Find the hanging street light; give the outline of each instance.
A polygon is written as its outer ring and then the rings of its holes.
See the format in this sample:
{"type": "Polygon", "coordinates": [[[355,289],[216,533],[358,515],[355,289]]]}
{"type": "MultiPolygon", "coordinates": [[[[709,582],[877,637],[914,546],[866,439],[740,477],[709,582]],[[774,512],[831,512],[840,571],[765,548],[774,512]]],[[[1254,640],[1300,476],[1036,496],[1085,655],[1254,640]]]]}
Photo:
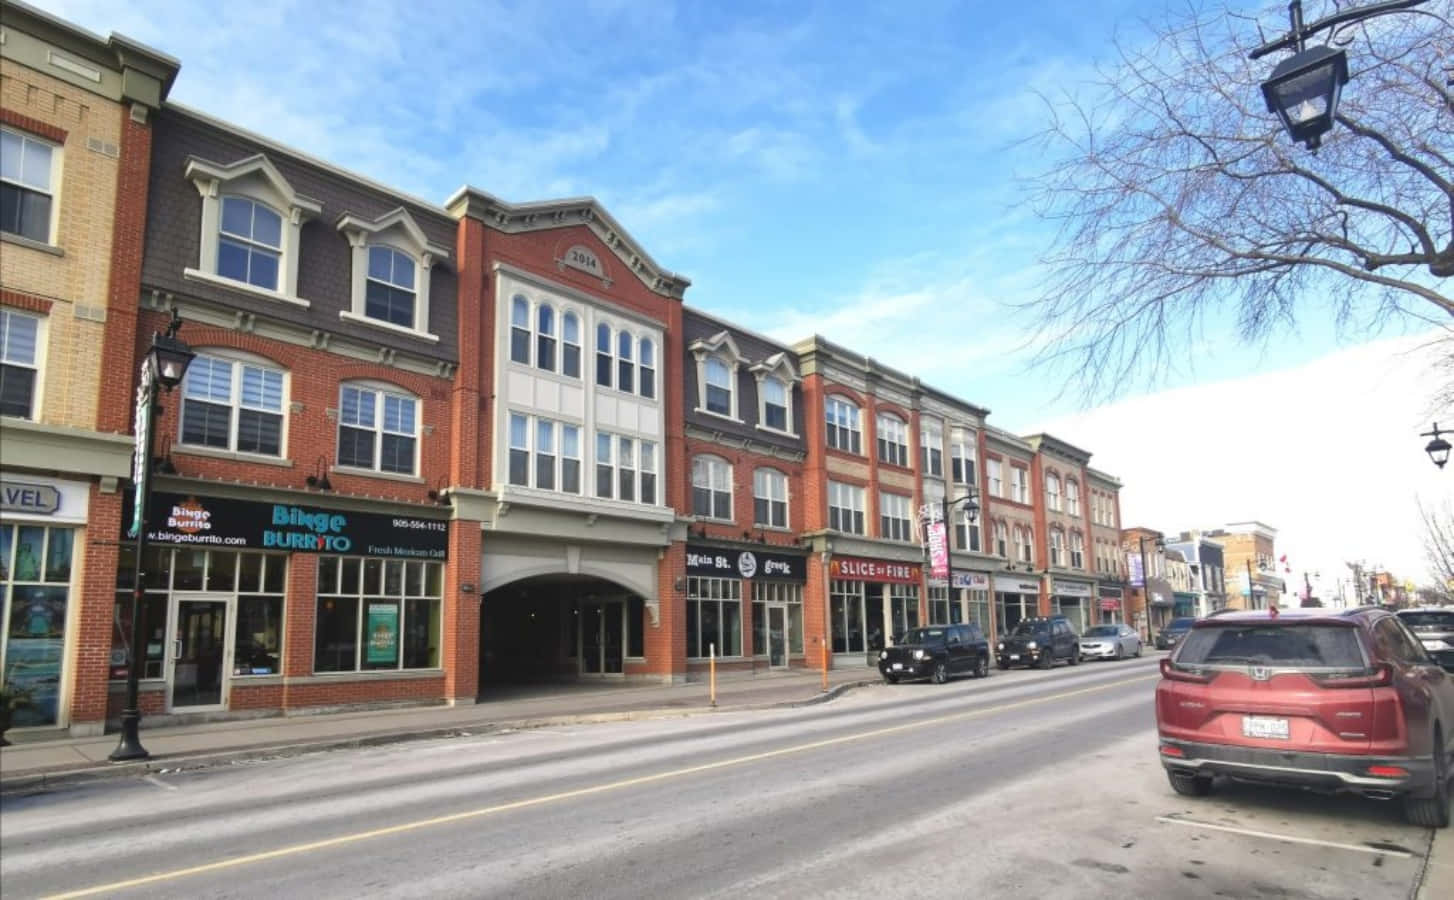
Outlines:
{"type": "Polygon", "coordinates": [[[1434,423],[1430,432],[1423,433],[1419,436],[1432,437],[1424,449],[1438,468],[1442,469],[1448,461],[1451,451],[1451,443],[1440,435],[1452,433],[1447,430],[1443,432],[1437,427],[1437,423],[1434,423]]]}
{"type": "Polygon", "coordinates": [[[1390,13],[1404,11],[1423,4],[1428,0],[1390,0],[1336,13],[1304,25],[1301,0],[1293,0],[1289,5],[1290,31],[1285,36],[1256,48],[1248,55],[1252,60],[1285,48],[1295,50],[1294,55],[1278,63],[1261,87],[1269,111],[1276,114],[1294,143],[1302,143],[1311,151],[1319,148],[1322,136],[1333,128],[1342,89],[1349,79],[1347,59],[1344,51],[1323,45],[1308,48],[1305,41],[1320,31],[1390,13]]]}

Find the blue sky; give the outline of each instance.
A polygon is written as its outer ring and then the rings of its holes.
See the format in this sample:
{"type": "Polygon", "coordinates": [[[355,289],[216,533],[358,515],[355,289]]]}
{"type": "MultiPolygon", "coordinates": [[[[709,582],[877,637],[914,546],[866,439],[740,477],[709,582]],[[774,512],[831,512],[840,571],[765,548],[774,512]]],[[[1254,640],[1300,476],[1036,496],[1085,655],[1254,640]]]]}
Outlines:
{"type": "MultiPolygon", "coordinates": [[[[1059,399],[1064,373],[1027,368],[1028,324],[1007,307],[1032,295],[1050,230],[1032,217],[1017,179],[1044,163],[1020,141],[1045,123],[1035,92],[1075,87],[1110,53],[1113,34],[1134,44],[1145,32],[1138,19],[1158,14],[1170,0],[1037,0],[1033,3],[671,2],[603,0],[447,3],[385,0],[275,0],[225,5],[159,0],[54,0],[43,7],[102,34],[115,30],[178,56],[183,64],[172,98],[437,203],[466,182],[514,202],[587,194],[597,196],[662,265],[691,277],[688,303],[786,340],[818,332],[994,410],[993,422],[1012,431],[1084,420],[1073,396],[1059,399]]],[[[1246,347],[1218,322],[1164,389],[1308,367],[1343,346],[1404,333],[1398,326],[1341,339],[1315,317],[1263,347],[1246,347]]],[[[1108,468],[1133,458],[1102,444],[1096,462],[1108,468]]],[[[1269,518],[1258,496],[1246,497],[1241,518],[1269,518]]],[[[1264,24],[1281,28],[1284,5],[1276,2],[1264,24]]],[[[1212,513],[1190,509],[1175,515],[1188,520],[1212,513]]],[[[1273,397],[1267,408],[1296,401],[1273,397]]]]}

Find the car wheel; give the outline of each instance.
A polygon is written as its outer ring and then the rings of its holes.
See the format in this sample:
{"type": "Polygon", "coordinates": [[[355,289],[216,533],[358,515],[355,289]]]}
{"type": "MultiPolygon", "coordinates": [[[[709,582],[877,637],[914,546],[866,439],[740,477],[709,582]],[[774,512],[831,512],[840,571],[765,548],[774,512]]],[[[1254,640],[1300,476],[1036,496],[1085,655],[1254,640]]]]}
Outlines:
{"type": "Polygon", "coordinates": [[[900,678],[896,675],[886,673],[882,675],[884,681],[889,684],[897,684],[900,678]]]}
{"type": "Polygon", "coordinates": [[[989,672],[988,656],[980,656],[977,661],[973,673],[974,678],[984,678],[988,676],[989,672]]]}
{"type": "Polygon", "coordinates": [[[949,676],[946,664],[941,661],[935,664],[932,677],[935,684],[940,684],[948,683],[949,676]]]}
{"type": "Polygon", "coordinates": [[[1008,663],[1003,661],[997,661],[997,668],[1001,670],[1008,670],[1010,667],[1008,663]]]}
{"type": "Polygon", "coordinates": [[[1119,661],[1124,659],[1124,650],[1123,646],[1119,643],[1117,643],[1115,653],[1115,660],[1119,661]]]}
{"type": "Polygon", "coordinates": [[[1072,649],[1072,652],[1068,660],[1071,665],[1078,665],[1081,661],[1081,654],[1078,646],[1072,649]]]}
{"type": "Polygon", "coordinates": [[[1054,652],[1052,648],[1050,651],[1042,656],[1040,660],[1040,667],[1046,669],[1050,669],[1054,667],[1055,661],[1054,652]]]}
{"type": "Polygon", "coordinates": [[[1196,775],[1168,770],[1167,775],[1171,786],[1178,795],[1201,797],[1211,793],[1213,780],[1211,776],[1196,775]]]}
{"type": "Polygon", "coordinates": [[[1411,824],[1423,827],[1438,828],[1448,827],[1450,823],[1450,791],[1447,755],[1443,746],[1443,736],[1437,730],[1434,737],[1435,757],[1435,782],[1433,796],[1425,798],[1406,797],[1404,801],[1405,816],[1411,824]]]}
{"type": "Polygon", "coordinates": [[[1133,654],[1135,658],[1140,658],[1142,654],[1142,650],[1143,648],[1141,642],[1138,640],[1134,654],[1133,654]]]}

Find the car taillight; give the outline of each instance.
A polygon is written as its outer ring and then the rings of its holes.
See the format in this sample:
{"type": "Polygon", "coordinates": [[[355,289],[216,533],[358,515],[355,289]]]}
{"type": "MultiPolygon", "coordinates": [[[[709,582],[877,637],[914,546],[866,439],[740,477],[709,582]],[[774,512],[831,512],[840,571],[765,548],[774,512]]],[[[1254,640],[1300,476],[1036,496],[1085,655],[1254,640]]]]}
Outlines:
{"type": "Polygon", "coordinates": [[[1182,667],[1175,663],[1169,658],[1163,658],[1160,662],[1160,670],[1163,677],[1173,680],[1187,682],[1205,684],[1211,682],[1212,676],[1197,670],[1182,667]]]}
{"type": "Polygon", "coordinates": [[[1186,753],[1179,747],[1164,744],[1160,746],[1160,751],[1163,755],[1184,758],[1186,753]]]}
{"type": "Polygon", "coordinates": [[[1375,765],[1368,768],[1367,773],[1372,776],[1379,777],[1394,777],[1399,778],[1408,776],[1409,772],[1404,768],[1396,766],[1375,765]]]}
{"type": "Polygon", "coordinates": [[[1382,663],[1377,665],[1370,671],[1351,674],[1344,673],[1328,674],[1309,674],[1310,678],[1321,687],[1330,688],[1367,688],[1387,685],[1392,682],[1392,670],[1390,664],[1382,663]]]}

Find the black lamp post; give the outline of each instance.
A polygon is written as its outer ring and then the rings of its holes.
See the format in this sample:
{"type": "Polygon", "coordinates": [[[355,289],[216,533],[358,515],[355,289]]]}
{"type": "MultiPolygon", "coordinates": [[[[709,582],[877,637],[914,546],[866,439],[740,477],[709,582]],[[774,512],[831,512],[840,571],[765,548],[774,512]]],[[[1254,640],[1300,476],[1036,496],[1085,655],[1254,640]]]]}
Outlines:
{"type": "Polygon", "coordinates": [[[1442,469],[1448,461],[1451,450],[1451,443],[1440,435],[1451,433],[1447,431],[1442,432],[1434,422],[1431,432],[1424,432],[1419,436],[1432,437],[1424,449],[1438,468],[1442,469]]]}
{"type": "MultiPolygon", "coordinates": [[[[1148,537],[1141,534],[1138,538],[1138,543],[1142,564],[1142,584],[1144,605],[1146,610],[1147,630],[1147,642],[1153,637],[1151,617],[1151,608],[1149,584],[1150,578],[1146,548],[1148,537]]],[[[1158,551],[1164,551],[1165,547],[1164,537],[1158,536],[1150,540],[1158,551]]]]}
{"type": "Polygon", "coordinates": [[[1294,143],[1303,143],[1310,151],[1320,147],[1321,136],[1332,129],[1343,85],[1348,81],[1348,66],[1345,52],[1325,45],[1308,48],[1305,41],[1320,31],[1394,12],[1404,11],[1423,4],[1428,0],[1393,0],[1342,11],[1307,24],[1303,22],[1301,0],[1293,0],[1289,5],[1290,31],[1284,37],[1264,44],[1251,52],[1248,57],[1255,59],[1282,49],[1294,49],[1294,55],[1279,62],[1261,88],[1269,111],[1277,114],[1294,143]]]}
{"type": "Polygon", "coordinates": [[[135,540],[131,641],[127,670],[127,691],[119,744],[108,758],[116,762],[148,758],[149,754],[139,741],[139,686],[140,670],[145,660],[144,615],[143,611],[146,575],[144,562],[147,540],[147,511],[151,489],[151,452],[155,434],[155,422],[160,409],[157,404],[158,387],[169,392],[180,383],[195,353],[175,336],[183,323],[174,309],[165,334],[154,333],[151,346],[143,361],[137,397],[133,470],[134,508],[130,534],[135,540]]]}

